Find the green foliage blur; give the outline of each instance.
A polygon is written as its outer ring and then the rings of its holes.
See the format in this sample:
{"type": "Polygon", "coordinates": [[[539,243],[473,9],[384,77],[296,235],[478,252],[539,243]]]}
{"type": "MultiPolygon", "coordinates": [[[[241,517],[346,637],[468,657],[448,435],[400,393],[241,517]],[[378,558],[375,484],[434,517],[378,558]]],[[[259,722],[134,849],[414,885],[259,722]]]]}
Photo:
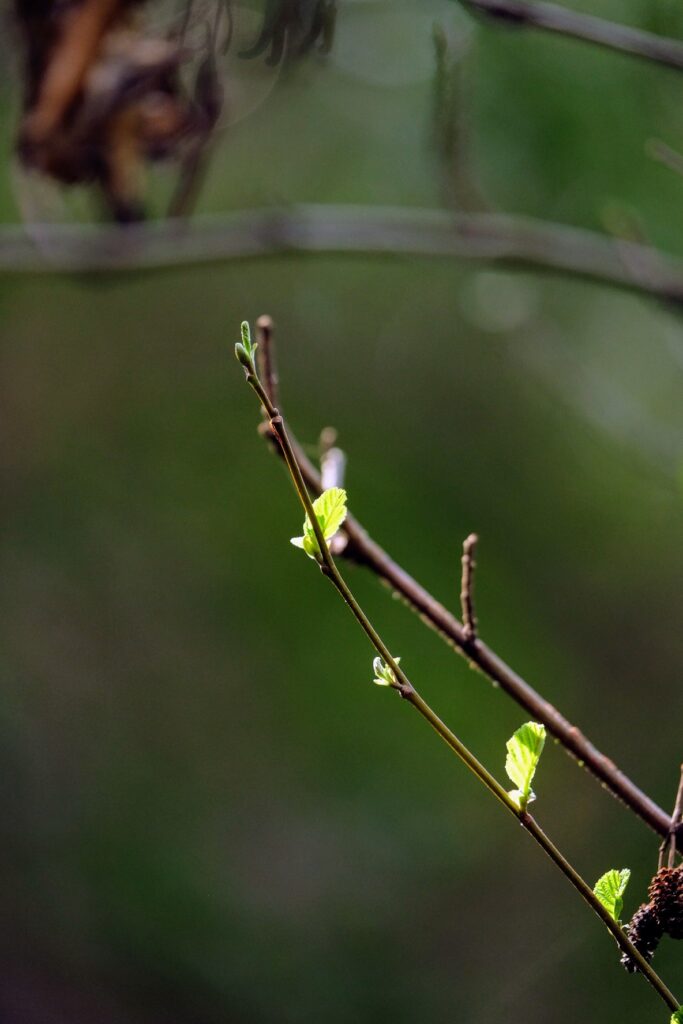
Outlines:
{"type": "MultiPolygon", "coordinates": [[[[321,427],[333,424],[349,460],[346,484],[351,510],[406,569],[457,611],[461,541],[473,529],[480,535],[476,595],[481,635],[664,807],[672,805],[681,762],[683,410],[681,317],[659,305],[605,287],[453,260],[291,256],[106,276],[6,273],[0,278],[1,348],[0,753],[3,1024],[447,1024],[509,1020],[637,1024],[668,1019],[644,980],[624,973],[614,943],[561,877],[394,692],[372,685],[372,651],[330,586],[288,540],[300,530],[302,513],[283,468],[258,435],[259,412],[232,353],[241,321],[268,312],[276,321],[283,405],[299,438],[315,448],[321,427]]],[[[664,250],[683,256],[683,181],[645,154],[652,136],[683,150],[683,76],[578,43],[476,22],[449,0],[340,0],[337,36],[330,57],[308,56],[242,94],[216,149],[198,208],[206,214],[296,201],[441,206],[450,174],[433,145],[434,21],[462,44],[471,168],[479,193],[495,208],[603,231],[627,222],[664,250]]],[[[504,781],[505,740],[529,716],[490,686],[361,569],[348,568],[348,580],[415,684],[486,765],[504,781]]],[[[623,919],[642,901],[657,858],[657,840],[550,742],[539,771],[538,819],[589,880],[614,863],[633,869],[623,919]]],[[[572,7],[683,37],[683,12],[673,0],[574,0],[572,7]]],[[[5,55],[1,94],[3,153],[10,163],[19,86],[5,55]]],[[[674,992],[683,993],[682,950],[667,939],[654,960],[674,992]]],[[[10,170],[0,177],[0,214],[6,224],[20,219],[10,170]]],[[[67,198],[65,216],[82,216],[89,198],[67,198]]],[[[160,207],[169,183],[160,172],[151,182],[160,207]]]]}

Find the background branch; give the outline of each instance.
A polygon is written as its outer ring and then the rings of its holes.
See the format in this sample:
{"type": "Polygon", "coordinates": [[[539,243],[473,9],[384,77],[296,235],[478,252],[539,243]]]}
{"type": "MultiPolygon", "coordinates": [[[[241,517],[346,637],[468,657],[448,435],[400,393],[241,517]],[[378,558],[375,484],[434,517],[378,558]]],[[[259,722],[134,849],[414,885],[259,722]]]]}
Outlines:
{"type": "Polygon", "coordinates": [[[535,28],[591,43],[602,47],[661,64],[683,71],[683,42],[570,10],[560,6],[535,0],[461,0],[462,4],[469,9],[515,26],[535,28]]]}
{"type": "Polygon", "coordinates": [[[656,298],[679,306],[683,301],[683,263],[637,243],[618,242],[594,232],[526,218],[495,214],[469,214],[417,208],[304,205],[244,211],[213,218],[118,227],[69,225],[32,225],[29,234],[22,227],[0,228],[0,271],[23,273],[77,271],[81,273],[129,271],[215,262],[296,252],[303,253],[402,255],[484,261],[508,266],[560,273],[656,298]],[[639,273],[639,267],[648,267],[647,273],[639,273]]]}

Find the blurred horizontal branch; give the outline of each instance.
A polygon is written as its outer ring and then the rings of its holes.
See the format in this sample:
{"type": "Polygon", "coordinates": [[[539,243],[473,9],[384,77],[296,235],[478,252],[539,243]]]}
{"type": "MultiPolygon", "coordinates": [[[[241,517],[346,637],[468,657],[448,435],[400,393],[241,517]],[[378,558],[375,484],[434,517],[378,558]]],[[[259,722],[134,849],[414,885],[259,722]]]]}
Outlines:
{"type": "Polygon", "coordinates": [[[462,4],[467,8],[513,26],[535,28],[592,43],[599,46],[665,65],[683,71],[683,42],[592,16],[576,12],[554,4],[527,0],[461,0],[462,4]]]}
{"type": "Polygon", "coordinates": [[[640,243],[612,239],[598,233],[542,221],[500,214],[460,213],[418,208],[305,205],[282,208],[255,209],[220,216],[117,227],[63,224],[0,227],[0,272],[20,273],[59,272],[97,273],[151,269],[295,253],[384,255],[463,259],[563,274],[631,291],[677,305],[683,303],[683,262],[640,243]]]}

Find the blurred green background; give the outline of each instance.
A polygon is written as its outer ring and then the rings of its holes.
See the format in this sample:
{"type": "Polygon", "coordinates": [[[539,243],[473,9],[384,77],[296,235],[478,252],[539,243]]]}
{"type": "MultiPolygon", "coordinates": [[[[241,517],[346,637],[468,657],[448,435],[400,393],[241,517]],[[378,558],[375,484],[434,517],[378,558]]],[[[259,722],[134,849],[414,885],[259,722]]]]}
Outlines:
{"type": "MultiPolygon", "coordinates": [[[[665,808],[672,804],[681,760],[683,334],[680,317],[646,300],[585,283],[446,260],[289,256],[180,269],[99,276],[5,275],[0,279],[2,427],[1,726],[2,1024],[309,1024],[524,1021],[664,1021],[667,1014],[643,981],[620,970],[614,945],[562,878],[401,700],[371,684],[371,650],[333,591],[289,541],[303,519],[285,472],[257,435],[258,411],[231,353],[240,321],[268,311],[277,321],[283,402],[298,436],[314,445],[322,426],[333,424],[349,457],[347,484],[352,509],[374,536],[446,604],[458,608],[460,541],[474,528],[480,535],[477,599],[482,636],[665,808]]],[[[341,2],[335,50],[276,73],[222,134],[199,205],[206,214],[295,201],[439,206],[446,174],[432,147],[433,22],[469,46],[465,97],[475,183],[496,208],[601,230],[613,214],[638,218],[652,244],[683,257],[683,181],[645,155],[649,137],[683,149],[683,79],[680,74],[567,41],[473,22],[453,2],[341,2]]],[[[501,780],[506,738],[526,717],[361,570],[348,569],[349,580],[419,688],[501,780]]],[[[610,866],[634,869],[625,912],[641,903],[657,857],[657,839],[550,743],[538,781],[537,816],[591,882],[610,866]]],[[[683,37],[683,9],[671,0],[586,0],[573,7],[683,37]]],[[[1,145],[9,162],[18,107],[17,81],[4,57],[1,145]]],[[[668,939],[654,961],[674,991],[683,992],[682,950],[668,939]]],[[[9,171],[0,180],[0,210],[6,224],[20,219],[9,171]]]]}

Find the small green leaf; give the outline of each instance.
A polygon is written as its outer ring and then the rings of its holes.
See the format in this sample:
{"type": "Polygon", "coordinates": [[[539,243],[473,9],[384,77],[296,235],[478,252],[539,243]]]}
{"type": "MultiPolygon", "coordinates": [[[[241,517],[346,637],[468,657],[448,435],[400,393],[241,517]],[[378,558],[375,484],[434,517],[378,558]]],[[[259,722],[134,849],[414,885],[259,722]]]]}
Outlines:
{"type": "Polygon", "coordinates": [[[670,1024],[683,1024],[683,1007],[680,1007],[671,1017],[670,1024]]]}
{"type": "Polygon", "coordinates": [[[544,746],[546,733],[545,727],[541,724],[529,722],[518,729],[507,743],[507,755],[505,769],[511,781],[518,787],[509,794],[520,810],[525,810],[528,803],[536,798],[531,789],[531,784],[544,746]]]}
{"type": "Polygon", "coordinates": [[[623,896],[630,878],[630,869],[611,869],[602,876],[596,883],[593,892],[603,906],[618,924],[623,906],[623,896]]]}
{"type": "MultiPolygon", "coordinates": [[[[397,681],[396,676],[392,668],[387,664],[380,657],[376,657],[373,661],[373,669],[375,676],[373,681],[376,685],[383,686],[397,686],[397,681]]],[[[396,657],[392,659],[397,666],[400,662],[400,657],[396,657]]]]}
{"type": "Polygon", "coordinates": [[[235,354],[237,359],[244,368],[248,370],[253,370],[251,359],[243,345],[239,342],[235,344],[235,354]]]}
{"type": "Polygon", "coordinates": [[[327,490],[313,503],[313,509],[317,516],[321,526],[326,540],[330,539],[336,533],[343,523],[346,517],[346,493],[343,489],[335,487],[327,490]]]}
{"type": "MultiPolygon", "coordinates": [[[[313,503],[313,510],[317,518],[325,540],[329,541],[336,533],[342,525],[347,515],[346,502],[347,498],[345,490],[334,487],[323,492],[313,503]]],[[[291,543],[303,549],[309,557],[317,560],[320,556],[319,545],[308,515],[303,525],[303,537],[291,538],[291,543]]]]}
{"type": "Polygon", "coordinates": [[[257,346],[252,344],[249,322],[245,321],[241,323],[241,335],[242,343],[247,353],[251,357],[253,357],[257,346]]]}
{"type": "Polygon", "coordinates": [[[252,344],[250,329],[248,322],[244,321],[241,325],[241,342],[236,343],[235,348],[235,353],[238,360],[247,370],[254,371],[254,359],[258,344],[252,344]]]}

